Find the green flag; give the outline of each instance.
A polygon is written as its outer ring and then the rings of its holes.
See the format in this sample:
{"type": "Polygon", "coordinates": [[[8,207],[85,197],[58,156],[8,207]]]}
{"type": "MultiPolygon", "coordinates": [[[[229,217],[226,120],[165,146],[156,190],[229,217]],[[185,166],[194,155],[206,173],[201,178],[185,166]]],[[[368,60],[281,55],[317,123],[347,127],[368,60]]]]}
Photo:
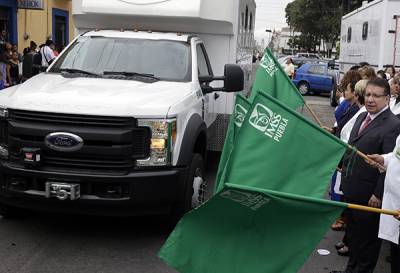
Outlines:
{"type": "Polygon", "coordinates": [[[182,273],[239,273],[243,272],[256,273],[294,273],[299,269],[325,234],[331,224],[347,204],[330,201],[314,199],[228,184],[223,190],[210,199],[207,203],[185,215],[178,224],[160,251],[159,256],[168,264],[182,273]]]}
{"type": "Polygon", "coordinates": [[[250,101],[252,102],[258,93],[266,93],[279,100],[290,108],[295,110],[299,107],[303,106],[305,103],[304,99],[296,87],[280,65],[275,58],[269,48],[266,48],[264,55],[257,70],[256,77],[253,86],[251,94],[250,101]]]}
{"type": "Polygon", "coordinates": [[[246,98],[239,94],[236,95],[236,99],[233,113],[232,113],[226,136],[222,153],[220,159],[217,173],[215,181],[215,191],[219,191],[224,186],[220,182],[222,177],[225,170],[226,164],[234,146],[235,137],[238,133],[241,126],[244,120],[250,105],[246,98]]]}
{"type": "Polygon", "coordinates": [[[230,183],[237,184],[319,198],[324,196],[327,185],[341,158],[347,149],[347,145],[340,140],[308,120],[267,94],[259,93],[255,98],[251,106],[239,132],[236,137],[235,146],[229,158],[223,179],[220,183],[230,183]]]}

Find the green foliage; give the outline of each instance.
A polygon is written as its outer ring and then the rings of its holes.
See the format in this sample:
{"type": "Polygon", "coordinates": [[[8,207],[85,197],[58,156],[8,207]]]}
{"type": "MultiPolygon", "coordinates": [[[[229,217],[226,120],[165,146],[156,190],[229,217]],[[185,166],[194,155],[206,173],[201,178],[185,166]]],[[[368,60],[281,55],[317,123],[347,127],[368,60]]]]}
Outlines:
{"type": "MultiPolygon", "coordinates": [[[[340,35],[340,27],[342,11],[340,0],[295,0],[287,5],[285,10],[286,12],[286,20],[290,27],[297,31],[301,32],[302,34],[297,41],[298,42],[297,46],[311,51],[318,45],[320,40],[323,39],[328,42],[336,43],[340,35]]],[[[296,43],[296,40],[291,42],[296,43]]]]}

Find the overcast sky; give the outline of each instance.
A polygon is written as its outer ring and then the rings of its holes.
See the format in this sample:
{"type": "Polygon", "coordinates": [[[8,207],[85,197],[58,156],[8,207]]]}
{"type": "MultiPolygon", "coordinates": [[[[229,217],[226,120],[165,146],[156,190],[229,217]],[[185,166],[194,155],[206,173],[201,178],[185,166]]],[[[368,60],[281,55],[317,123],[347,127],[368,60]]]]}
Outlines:
{"type": "Polygon", "coordinates": [[[287,26],[286,22],[285,13],[285,8],[287,4],[294,0],[255,0],[257,5],[256,12],[256,16],[255,33],[256,39],[260,40],[268,37],[268,33],[265,32],[265,29],[276,30],[280,29],[283,27],[287,26]]]}

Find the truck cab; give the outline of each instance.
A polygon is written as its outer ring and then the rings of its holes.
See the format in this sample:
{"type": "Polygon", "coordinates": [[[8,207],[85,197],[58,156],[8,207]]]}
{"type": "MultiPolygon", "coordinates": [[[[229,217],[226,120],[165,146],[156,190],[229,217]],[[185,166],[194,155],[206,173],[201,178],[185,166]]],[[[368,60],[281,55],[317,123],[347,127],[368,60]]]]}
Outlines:
{"type": "Polygon", "coordinates": [[[0,215],[14,215],[19,209],[109,215],[131,215],[169,213],[180,215],[203,202],[206,184],[204,177],[204,164],[209,136],[209,129],[216,117],[209,108],[210,100],[216,100],[216,92],[230,93],[243,90],[244,82],[243,70],[236,64],[223,65],[224,74],[215,77],[205,42],[199,35],[122,28],[82,31],[45,72],[34,77],[19,86],[12,87],[0,93],[0,215]]]}

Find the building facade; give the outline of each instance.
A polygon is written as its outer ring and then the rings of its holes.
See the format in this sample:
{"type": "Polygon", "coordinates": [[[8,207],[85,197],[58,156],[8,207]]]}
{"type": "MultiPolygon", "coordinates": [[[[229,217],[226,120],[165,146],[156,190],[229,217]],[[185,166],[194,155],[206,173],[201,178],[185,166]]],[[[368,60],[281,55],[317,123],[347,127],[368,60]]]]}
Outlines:
{"type": "Polygon", "coordinates": [[[43,44],[49,37],[54,41],[58,50],[60,50],[69,43],[74,34],[74,29],[72,21],[72,0],[0,0],[0,31],[6,30],[8,41],[14,44],[18,44],[19,51],[22,52],[23,48],[29,46],[30,41],[35,41],[38,45],[43,44]]]}

